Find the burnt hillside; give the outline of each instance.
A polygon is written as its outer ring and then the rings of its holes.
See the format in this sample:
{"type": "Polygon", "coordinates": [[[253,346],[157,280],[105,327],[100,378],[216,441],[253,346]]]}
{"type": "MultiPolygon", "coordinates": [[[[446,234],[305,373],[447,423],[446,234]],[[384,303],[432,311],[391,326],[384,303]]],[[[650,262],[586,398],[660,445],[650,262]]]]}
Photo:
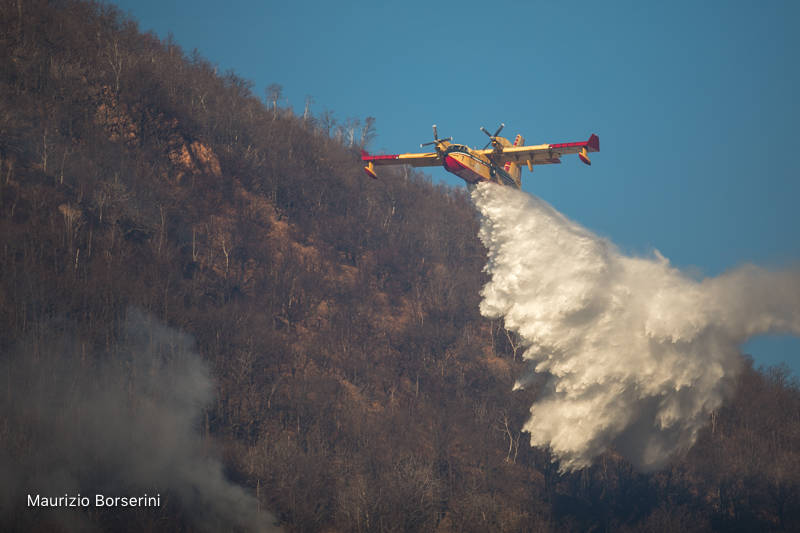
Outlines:
{"type": "MultiPolygon", "coordinates": [[[[399,172],[377,182],[366,179],[359,164],[358,145],[369,138],[373,119],[339,124],[331,114],[299,116],[255,95],[253,85],[232,73],[221,75],[206,59],[138,30],[136,23],[104,3],[70,0],[0,0],[0,353],[5,371],[0,429],[0,464],[13,472],[0,491],[0,519],[7,529],[68,529],[73,519],[111,530],[194,530],[211,527],[177,488],[154,475],[167,488],[159,510],[104,509],[64,516],[27,509],[24,498],[49,441],[65,435],[36,410],[20,414],[21,389],[61,391],[54,400],[67,422],[85,420],[76,407],[85,388],[127,391],[119,408],[153,436],[154,450],[169,449],[144,416],[149,398],[162,398],[195,365],[190,357],[184,366],[137,366],[135,351],[155,351],[157,361],[192,351],[209,370],[213,392],[192,397],[197,411],[187,409],[198,452],[223,459],[225,480],[243,488],[288,531],[361,531],[740,530],[800,528],[800,392],[785,372],[745,370],[735,402],[715,415],[695,449],[665,472],[642,476],[612,453],[583,473],[560,476],[546,451],[531,449],[520,430],[535,390],[510,394],[514,376],[523,370],[514,337],[477,313],[485,252],[477,238],[478,219],[464,190],[434,185],[423,174],[399,172]],[[131,327],[131,320],[151,333],[143,341],[131,327]],[[94,385],[118,377],[119,387],[94,385]]],[[[47,454],[84,494],[109,489],[140,491],[150,486],[133,474],[120,481],[112,473],[125,470],[94,448],[92,454],[47,454]]],[[[116,416],[111,408],[100,413],[110,424],[116,416]]]]}

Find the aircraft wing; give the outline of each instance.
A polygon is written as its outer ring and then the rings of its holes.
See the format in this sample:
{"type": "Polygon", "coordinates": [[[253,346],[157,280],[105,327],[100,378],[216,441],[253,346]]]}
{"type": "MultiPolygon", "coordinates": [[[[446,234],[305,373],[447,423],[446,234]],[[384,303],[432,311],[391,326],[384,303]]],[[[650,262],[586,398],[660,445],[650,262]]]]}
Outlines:
{"type": "Polygon", "coordinates": [[[528,146],[513,146],[503,147],[502,151],[491,149],[476,151],[490,158],[497,164],[511,163],[526,164],[532,170],[533,165],[560,163],[561,155],[577,153],[582,161],[587,165],[591,164],[587,153],[599,151],[599,137],[593,133],[587,141],[567,143],[534,145],[528,146]]]}
{"type": "Polygon", "coordinates": [[[442,165],[442,160],[437,152],[424,153],[414,153],[383,155],[370,155],[366,152],[362,150],[362,160],[367,164],[364,168],[368,175],[373,178],[378,179],[373,166],[380,165],[408,165],[416,167],[437,166],[442,165]]]}

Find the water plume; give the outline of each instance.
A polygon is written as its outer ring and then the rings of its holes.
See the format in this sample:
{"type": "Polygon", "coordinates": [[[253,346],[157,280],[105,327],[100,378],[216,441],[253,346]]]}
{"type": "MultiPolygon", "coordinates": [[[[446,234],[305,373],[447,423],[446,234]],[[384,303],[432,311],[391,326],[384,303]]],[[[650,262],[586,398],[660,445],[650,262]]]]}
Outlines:
{"type": "MultiPolygon", "coordinates": [[[[472,191],[474,201],[482,216],[479,236],[488,250],[488,282],[482,289],[481,313],[488,318],[503,318],[507,329],[518,332],[525,346],[524,358],[532,363],[534,373],[547,376],[524,428],[531,436],[531,445],[548,447],[564,472],[587,467],[602,452],[613,448],[644,472],[662,467],[672,456],[691,447],[710,415],[729,396],[743,361],[739,348],[749,337],[769,332],[800,333],[800,272],[769,272],[754,266],[744,266],[714,278],[695,281],[674,268],[657,250],[649,257],[624,256],[615,245],[563,216],[543,200],[511,188],[482,183],[472,191]]],[[[531,375],[517,381],[515,389],[524,388],[531,375]]]]}

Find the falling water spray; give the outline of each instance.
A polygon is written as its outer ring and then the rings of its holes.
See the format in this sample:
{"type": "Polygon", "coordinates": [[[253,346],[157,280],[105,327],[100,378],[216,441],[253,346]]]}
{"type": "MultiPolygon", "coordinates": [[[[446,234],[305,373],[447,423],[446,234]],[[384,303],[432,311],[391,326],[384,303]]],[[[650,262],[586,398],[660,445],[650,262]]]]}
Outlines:
{"type": "MultiPolygon", "coordinates": [[[[542,200],[512,188],[481,184],[473,190],[473,198],[482,216],[480,237],[488,251],[488,282],[482,289],[481,313],[488,318],[504,318],[506,328],[519,334],[525,346],[524,358],[529,361],[535,374],[546,376],[546,383],[531,408],[531,416],[524,426],[534,446],[548,447],[564,472],[589,466],[594,458],[612,447],[641,470],[657,470],[673,456],[691,447],[710,415],[731,393],[743,361],[739,347],[752,336],[769,332],[788,332],[800,335],[800,272],[772,272],[748,265],[699,282],[684,275],[655,250],[650,257],[631,257],[621,254],[614,244],[566,218],[542,200]]],[[[518,381],[514,389],[524,387],[529,376],[518,381]]]]}

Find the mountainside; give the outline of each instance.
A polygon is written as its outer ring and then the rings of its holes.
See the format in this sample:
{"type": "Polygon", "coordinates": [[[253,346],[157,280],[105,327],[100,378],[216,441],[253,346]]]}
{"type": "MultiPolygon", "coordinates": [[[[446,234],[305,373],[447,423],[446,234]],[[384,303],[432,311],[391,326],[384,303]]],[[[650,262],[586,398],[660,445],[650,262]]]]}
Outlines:
{"type": "Polygon", "coordinates": [[[644,476],[612,452],[581,473],[560,475],[547,450],[531,448],[521,429],[537,387],[511,394],[514,378],[523,371],[517,337],[477,312],[486,254],[477,236],[479,219],[465,191],[436,185],[418,172],[384,172],[381,181],[367,180],[359,166],[358,147],[369,140],[374,119],[339,124],[332,114],[296,116],[275,98],[257,99],[250,83],[137,28],[136,23],[104,3],[73,0],[0,0],[0,363],[3,379],[0,419],[0,522],[5,530],[174,530],[265,529],[274,521],[287,531],[336,531],[789,530],[800,527],[800,393],[783,369],[744,371],[734,403],[715,414],[694,449],[663,471],[644,476]],[[160,494],[157,508],[42,509],[27,505],[28,494],[55,496],[160,494]]]}

